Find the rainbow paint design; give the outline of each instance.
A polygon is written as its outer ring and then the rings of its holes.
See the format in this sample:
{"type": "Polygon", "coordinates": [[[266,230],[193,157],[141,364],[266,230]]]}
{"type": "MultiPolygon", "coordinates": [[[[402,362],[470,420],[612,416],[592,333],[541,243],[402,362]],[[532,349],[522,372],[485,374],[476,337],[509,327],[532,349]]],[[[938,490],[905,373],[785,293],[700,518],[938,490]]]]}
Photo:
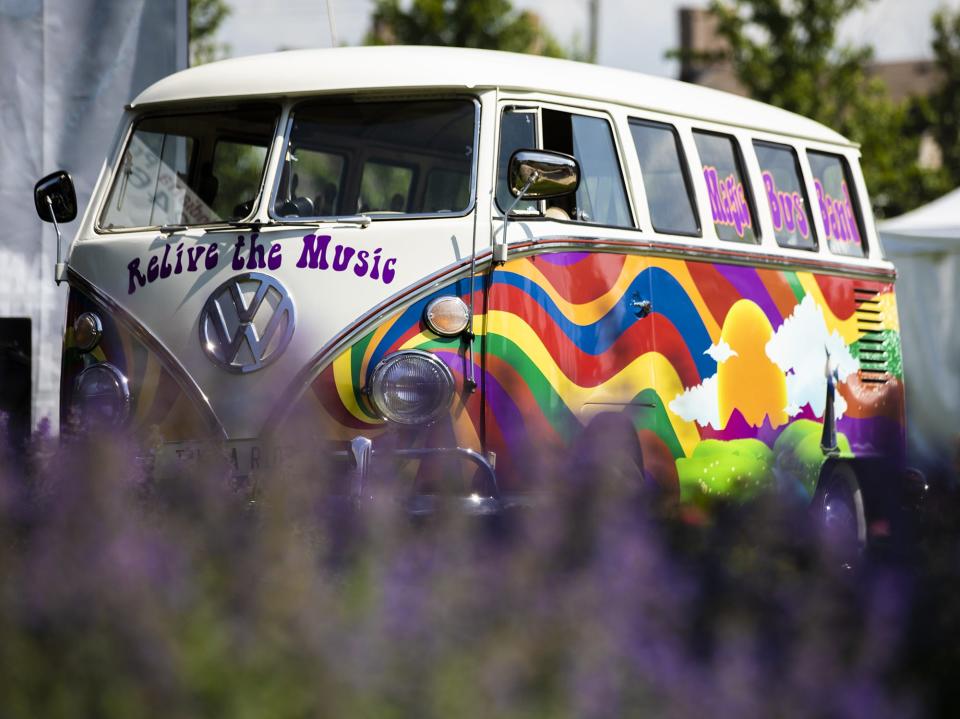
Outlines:
{"type": "MultiPolygon", "coordinates": [[[[498,472],[507,486],[517,489],[531,453],[539,456],[571,447],[592,418],[602,412],[621,412],[633,426],[643,450],[645,469],[661,484],[678,486],[682,497],[690,502],[716,495],[747,496],[770,483],[773,474],[790,476],[807,493],[812,490],[823,457],[819,444],[827,392],[826,361],[837,379],[836,409],[841,450],[849,455],[879,455],[903,444],[903,391],[896,310],[892,285],[813,274],[631,255],[570,252],[514,259],[492,273],[486,293],[478,292],[476,372],[481,391],[460,398],[453,410],[447,434],[462,446],[496,451],[498,472]],[[652,301],[653,313],[641,318],[633,308],[641,298],[652,301]]],[[[373,366],[387,353],[412,347],[432,351],[444,360],[462,383],[466,360],[461,341],[435,337],[421,325],[423,307],[435,295],[454,293],[468,299],[463,280],[402,310],[334,360],[313,385],[310,399],[323,416],[324,431],[340,439],[384,429],[361,391],[373,366]]]]}

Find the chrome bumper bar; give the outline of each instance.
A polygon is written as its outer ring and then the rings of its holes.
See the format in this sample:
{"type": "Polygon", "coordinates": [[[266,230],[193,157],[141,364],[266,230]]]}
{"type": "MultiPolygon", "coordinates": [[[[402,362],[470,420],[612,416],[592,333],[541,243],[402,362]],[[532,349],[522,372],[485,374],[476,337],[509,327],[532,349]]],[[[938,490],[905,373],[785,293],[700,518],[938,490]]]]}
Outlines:
{"type": "Polygon", "coordinates": [[[371,440],[366,437],[359,436],[352,439],[348,450],[335,451],[331,454],[335,457],[348,460],[354,468],[354,479],[351,493],[354,499],[359,500],[363,497],[374,457],[402,459],[423,459],[437,457],[458,457],[474,463],[483,475],[487,493],[486,497],[472,495],[465,500],[479,508],[487,508],[487,504],[499,507],[502,499],[494,468],[483,454],[471,449],[460,447],[408,448],[400,449],[375,449],[371,440]]]}

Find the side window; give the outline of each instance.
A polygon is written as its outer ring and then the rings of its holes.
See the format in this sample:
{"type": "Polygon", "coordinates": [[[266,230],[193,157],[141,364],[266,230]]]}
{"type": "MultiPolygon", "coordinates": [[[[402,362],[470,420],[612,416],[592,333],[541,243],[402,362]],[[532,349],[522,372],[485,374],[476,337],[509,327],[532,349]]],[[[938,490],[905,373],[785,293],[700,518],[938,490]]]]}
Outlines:
{"type": "Polygon", "coordinates": [[[563,197],[547,202],[547,215],[560,219],[570,219],[586,223],[622,227],[634,227],[617,153],[609,123],[604,119],[545,109],[542,113],[543,148],[573,155],[579,163],[581,176],[580,185],[575,196],[563,197]]]}
{"type": "MultiPolygon", "coordinates": [[[[537,114],[535,110],[527,109],[508,109],[503,112],[500,133],[500,148],[498,160],[498,176],[496,197],[498,208],[505,213],[515,200],[509,189],[507,174],[510,157],[516,150],[537,148],[537,114]]],[[[514,209],[514,214],[536,214],[538,210],[536,202],[520,201],[514,209]]]]}
{"type": "Polygon", "coordinates": [[[740,154],[733,137],[704,131],[695,131],[694,136],[700,158],[704,178],[710,202],[712,216],[718,236],[723,240],[753,243],[758,241],[749,188],[746,183],[740,154]]]}
{"type": "Polygon", "coordinates": [[[668,124],[630,119],[630,128],[639,161],[653,227],[657,232],[699,236],[701,232],[691,189],[686,162],[676,130],[668,124]]]}
{"type": "Polygon", "coordinates": [[[818,205],[820,210],[829,249],[835,254],[858,257],[866,256],[863,239],[864,233],[858,204],[850,189],[853,185],[848,164],[844,158],[838,155],[809,151],[807,155],[813,173],[818,205]]]}
{"type": "Polygon", "coordinates": [[[754,146],[762,174],[765,195],[770,209],[777,242],[780,246],[815,250],[817,245],[809,203],[806,193],[798,160],[794,149],[786,145],[755,141],[754,146]]]}
{"type": "MultiPolygon", "coordinates": [[[[538,147],[571,155],[578,159],[582,179],[576,194],[547,201],[545,215],[549,218],[620,227],[634,227],[617,153],[609,123],[604,119],[547,109],[541,110],[542,142],[537,143],[537,112],[531,109],[508,109],[502,115],[497,190],[497,206],[504,212],[514,200],[507,183],[508,160],[517,149],[538,147]]],[[[515,214],[539,214],[538,202],[519,202],[514,211],[515,214]]]]}

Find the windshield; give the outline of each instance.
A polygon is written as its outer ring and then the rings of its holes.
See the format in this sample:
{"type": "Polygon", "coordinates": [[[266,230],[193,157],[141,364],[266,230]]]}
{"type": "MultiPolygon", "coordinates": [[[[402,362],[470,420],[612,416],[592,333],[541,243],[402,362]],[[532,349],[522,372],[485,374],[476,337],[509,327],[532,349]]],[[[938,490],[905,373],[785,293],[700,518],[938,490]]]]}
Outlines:
{"type": "Polygon", "coordinates": [[[279,108],[274,106],[248,105],[221,111],[148,117],[137,122],[123,156],[100,220],[100,228],[107,230],[183,225],[203,225],[244,219],[252,213],[261,185],[268,152],[279,115],[279,108]]]}
{"type": "Polygon", "coordinates": [[[464,98],[430,101],[339,103],[328,101],[308,101],[294,108],[285,156],[272,213],[279,218],[319,218],[361,214],[394,215],[463,214],[471,205],[477,111],[475,102],[464,98]]]}

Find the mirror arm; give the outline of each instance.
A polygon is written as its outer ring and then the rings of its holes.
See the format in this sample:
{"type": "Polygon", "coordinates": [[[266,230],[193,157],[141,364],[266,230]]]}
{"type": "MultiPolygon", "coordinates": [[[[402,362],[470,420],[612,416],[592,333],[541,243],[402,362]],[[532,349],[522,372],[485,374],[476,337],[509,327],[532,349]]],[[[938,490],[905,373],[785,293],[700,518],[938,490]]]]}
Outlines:
{"type": "Polygon", "coordinates": [[[66,264],[62,260],[62,235],[56,217],[51,197],[48,193],[45,197],[47,206],[49,208],[51,219],[57,235],[57,252],[55,270],[55,281],[58,286],[66,277],[66,264]]]}
{"type": "Polygon", "coordinates": [[[504,264],[507,260],[508,253],[507,246],[507,231],[510,216],[515,208],[524,197],[531,186],[540,176],[538,171],[534,170],[531,174],[523,188],[520,191],[505,213],[502,237],[500,242],[494,244],[493,251],[493,259],[496,264],[504,264]]]}
{"type": "Polygon", "coordinates": [[[477,247],[477,225],[479,212],[475,212],[471,254],[469,290],[470,294],[469,313],[469,324],[463,338],[467,341],[468,362],[467,367],[467,377],[465,381],[465,389],[470,393],[476,392],[478,386],[475,373],[474,356],[474,348],[475,334],[474,330],[475,308],[474,300],[475,296],[476,263],[477,247]]]}

